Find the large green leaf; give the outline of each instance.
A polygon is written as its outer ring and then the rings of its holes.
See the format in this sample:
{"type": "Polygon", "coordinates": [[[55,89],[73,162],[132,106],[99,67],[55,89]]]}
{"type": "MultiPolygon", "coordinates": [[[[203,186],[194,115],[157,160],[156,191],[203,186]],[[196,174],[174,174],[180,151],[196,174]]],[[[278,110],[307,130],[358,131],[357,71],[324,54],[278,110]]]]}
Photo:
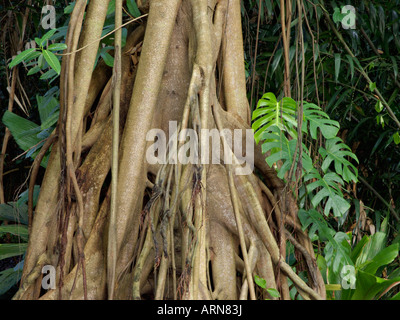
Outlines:
{"type": "Polygon", "coordinates": [[[380,267],[390,264],[398,255],[399,253],[399,244],[397,243],[389,246],[380,251],[373,257],[372,261],[368,259],[367,263],[364,268],[364,271],[371,274],[375,274],[380,267]]]}
{"type": "Polygon", "coordinates": [[[368,260],[372,260],[379,252],[385,248],[386,242],[386,233],[382,232],[376,232],[375,234],[370,237],[368,241],[363,247],[356,261],[356,266],[359,267],[363,266],[368,260]]]}
{"type": "Polygon", "coordinates": [[[6,204],[0,204],[0,220],[3,220],[12,222],[21,223],[27,225],[28,223],[28,208],[26,204],[24,203],[10,202],[6,204]]]}
{"type": "Polygon", "coordinates": [[[135,0],[127,0],[127,7],[129,12],[132,16],[136,18],[140,16],[141,14],[139,10],[135,0]]]}
{"type": "Polygon", "coordinates": [[[6,243],[8,244],[0,244],[0,260],[5,259],[10,257],[19,256],[25,253],[28,244],[26,243],[21,243],[17,244],[11,243],[13,244],[6,243]]]}
{"type": "Polygon", "coordinates": [[[337,232],[329,241],[326,245],[324,250],[325,254],[326,261],[331,273],[336,274],[330,279],[336,278],[341,274],[343,266],[353,266],[352,261],[350,257],[351,248],[349,242],[349,238],[347,234],[342,232],[337,232]]]}
{"type": "Polygon", "coordinates": [[[297,127],[297,122],[295,117],[297,106],[296,108],[296,103],[293,99],[285,97],[280,101],[278,102],[275,95],[269,92],[263,95],[263,97],[258,101],[257,108],[253,113],[252,118],[254,120],[252,127],[255,133],[254,137],[257,143],[260,142],[261,134],[273,125],[279,128],[280,130],[288,132],[293,138],[297,137],[296,130],[292,129],[297,127]]]}
{"type": "MultiPolygon", "coordinates": [[[[48,119],[50,115],[54,114],[54,112],[58,109],[59,103],[57,99],[54,95],[54,90],[53,93],[47,94],[43,96],[37,95],[36,98],[39,112],[40,118],[42,124],[48,119]]],[[[58,89],[58,86],[54,88],[58,89]]]]}
{"type": "Polygon", "coordinates": [[[25,151],[38,144],[42,140],[37,137],[37,135],[40,131],[40,127],[36,124],[7,110],[4,115],[2,120],[5,126],[7,126],[16,142],[19,146],[19,147],[25,151]]]}
{"type": "Polygon", "coordinates": [[[334,138],[337,134],[340,127],[338,122],[330,119],[328,115],[320,109],[317,105],[310,103],[304,103],[303,106],[304,121],[303,122],[303,131],[305,131],[306,126],[309,125],[311,137],[316,140],[317,136],[317,129],[319,128],[322,134],[326,139],[330,139],[334,138]]]}
{"type": "MultiPolygon", "coordinates": [[[[271,168],[277,161],[282,161],[282,165],[278,171],[278,177],[282,179],[292,166],[294,160],[294,173],[299,163],[299,153],[296,149],[297,141],[293,139],[289,141],[285,136],[285,135],[277,126],[271,126],[268,131],[264,132],[261,137],[265,141],[262,146],[262,152],[265,153],[271,152],[269,156],[267,156],[266,161],[271,168]]],[[[312,161],[304,144],[301,146],[302,150],[302,174],[310,171],[313,167],[312,161]]]]}
{"type": "Polygon", "coordinates": [[[335,232],[320,213],[314,209],[306,210],[300,208],[298,215],[304,230],[309,227],[308,233],[311,238],[317,231],[321,240],[327,242],[325,249],[325,257],[327,264],[336,275],[340,270],[340,266],[349,265],[354,267],[354,264],[350,257],[350,247],[347,241],[348,237],[345,233],[339,232],[335,234],[335,232]]]}
{"type": "Polygon", "coordinates": [[[376,298],[392,285],[400,281],[400,277],[393,279],[386,279],[380,278],[361,270],[358,270],[357,273],[356,288],[353,295],[351,299],[354,300],[372,300],[376,298]]]}
{"type": "Polygon", "coordinates": [[[319,148],[319,152],[322,156],[324,160],[321,166],[322,171],[326,173],[332,162],[334,162],[335,170],[337,174],[341,175],[344,181],[348,182],[352,180],[357,183],[357,176],[358,172],[355,166],[351,162],[346,159],[346,157],[350,157],[358,163],[358,160],[355,154],[351,152],[351,150],[339,137],[335,137],[327,140],[324,149],[323,147],[319,148]]]}
{"type": "Polygon", "coordinates": [[[13,268],[7,269],[5,270],[0,272],[0,296],[7,292],[7,291],[21,279],[23,266],[23,261],[19,263],[13,268]]]}
{"type": "Polygon", "coordinates": [[[28,241],[28,237],[29,235],[28,231],[28,227],[24,225],[16,224],[12,224],[14,225],[6,225],[0,226],[0,236],[7,233],[15,235],[20,237],[22,240],[27,241],[28,241]]]}
{"type": "MultiPolygon", "coordinates": [[[[7,110],[4,114],[2,120],[4,124],[10,131],[14,139],[19,146],[22,150],[27,151],[26,157],[31,157],[34,159],[38,153],[40,148],[44,143],[44,139],[50,135],[45,131],[41,131],[41,127],[34,123],[7,110]]],[[[49,156],[45,155],[41,163],[41,166],[46,167],[49,156]]]]}
{"type": "Polygon", "coordinates": [[[322,177],[316,169],[315,168],[304,177],[304,181],[314,180],[312,179],[316,180],[307,185],[307,191],[310,193],[319,187],[319,190],[316,194],[311,201],[315,208],[320,204],[322,200],[328,197],[327,201],[324,205],[324,213],[327,217],[332,209],[335,216],[338,217],[342,216],[350,207],[350,204],[344,199],[340,189],[339,185],[343,185],[343,181],[340,176],[333,172],[329,172],[322,177]]]}

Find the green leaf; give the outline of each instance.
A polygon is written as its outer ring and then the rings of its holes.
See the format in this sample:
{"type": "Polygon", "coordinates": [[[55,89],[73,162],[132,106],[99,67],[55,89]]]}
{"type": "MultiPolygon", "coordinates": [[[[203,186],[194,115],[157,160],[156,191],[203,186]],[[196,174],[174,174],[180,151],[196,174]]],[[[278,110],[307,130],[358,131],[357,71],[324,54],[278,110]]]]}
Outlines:
{"type": "Polygon", "coordinates": [[[43,123],[53,114],[54,114],[56,110],[58,110],[59,106],[59,102],[56,97],[54,93],[52,94],[47,93],[43,96],[41,96],[37,95],[36,97],[40,118],[40,120],[42,124],[42,130],[44,129],[43,127],[43,123]]]}
{"type": "Polygon", "coordinates": [[[380,267],[390,264],[397,257],[399,253],[399,244],[397,243],[389,246],[378,252],[372,259],[373,260],[368,260],[368,264],[364,265],[364,266],[363,270],[368,273],[375,275],[375,274],[380,267]]]}
{"type": "Polygon", "coordinates": [[[283,49],[281,48],[277,50],[274,56],[274,59],[271,65],[271,74],[272,76],[275,72],[283,55],[283,49]]]}
{"type": "Polygon", "coordinates": [[[388,280],[380,278],[365,272],[361,270],[358,270],[357,274],[356,287],[355,291],[351,298],[353,300],[372,300],[376,298],[393,284],[400,281],[400,278],[397,278],[388,280]]]}
{"type": "Polygon", "coordinates": [[[335,53],[334,55],[335,65],[335,79],[336,83],[338,81],[338,77],[340,72],[341,59],[341,55],[339,53],[335,53]]]}
{"type": "Polygon", "coordinates": [[[46,50],[43,50],[43,55],[45,59],[51,68],[58,74],[60,74],[61,68],[60,62],[59,61],[56,55],[50,51],[46,50]]]}
{"type": "Polygon", "coordinates": [[[25,57],[24,62],[26,63],[33,60],[34,59],[35,59],[42,55],[41,51],[34,51],[29,54],[29,55],[25,57]]]}
{"type": "Polygon", "coordinates": [[[267,130],[270,126],[274,125],[280,129],[289,133],[293,137],[297,137],[296,130],[293,129],[297,127],[297,122],[295,118],[297,107],[296,103],[293,99],[285,97],[281,101],[277,102],[276,96],[270,92],[263,95],[263,96],[258,102],[256,110],[252,113],[252,119],[255,120],[252,125],[252,127],[255,133],[254,137],[257,143],[258,143],[263,132],[267,130]]]}
{"type": "Polygon", "coordinates": [[[41,69],[39,66],[34,66],[36,67],[31,68],[27,74],[28,76],[31,75],[38,73],[41,69]]]}
{"type": "Polygon", "coordinates": [[[19,263],[13,268],[10,268],[0,272],[0,296],[4,294],[5,293],[21,279],[23,266],[23,261],[19,263]]]}
{"type": "Polygon", "coordinates": [[[109,3],[107,12],[107,16],[115,12],[115,0],[111,0],[109,3]]]}
{"type": "Polygon", "coordinates": [[[382,115],[378,115],[377,117],[376,115],[376,120],[378,125],[380,124],[382,127],[383,129],[385,125],[385,123],[384,119],[382,115]]]}
{"type": "Polygon", "coordinates": [[[19,204],[16,202],[9,202],[6,204],[0,204],[0,220],[25,224],[26,226],[28,223],[28,208],[26,204],[19,204]]]}
{"type": "Polygon", "coordinates": [[[7,110],[4,114],[2,120],[4,124],[10,131],[14,139],[20,148],[25,151],[29,149],[37,144],[42,140],[37,137],[37,135],[40,131],[40,127],[36,124],[7,110]]]}
{"type": "Polygon", "coordinates": [[[257,285],[264,289],[266,289],[266,280],[256,275],[254,275],[254,280],[257,285]]]}
{"type": "Polygon", "coordinates": [[[323,162],[321,168],[325,174],[330,166],[332,162],[334,162],[335,172],[340,175],[341,175],[344,181],[348,182],[351,180],[357,182],[358,171],[356,167],[345,158],[349,157],[353,159],[358,163],[358,159],[354,153],[351,150],[339,137],[335,137],[335,138],[327,140],[325,148],[319,148],[319,152],[323,158],[323,162]]]}
{"type": "Polygon", "coordinates": [[[370,82],[369,84],[369,88],[372,93],[376,88],[376,83],[374,82],[370,82]]]}
{"type": "MultiPolygon", "coordinates": [[[[296,149],[297,144],[297,140],[293,139],[289,141],[278,127],[274,125],[269,127],[267,131],[262,134],[261,139],[265,140],[262,146],[262,152],[266,153],[270,152],[270,154],[266,159],[266,161],[271,168],[276,162],[280,161],[284,162],[278,171],[278,177],[282,179],[284,178],[286,174],[290,169],[295,159],[294,171],[295,173],[299,162],[299,153],[296,149]]],[[[302,167],[303,174],[308,172],[313,169],[312,161],[304,144],[302,144],[302,167]]]]}
{"type": "Polygon", "coordinates": [[[375,109],[379,114],[383,109],[383,105],[381,101],[379,99],[375,105],[375,109]]]}
{"type": "Polygon", "coordinates": [[[19,244],[0,244],[0,260],[5,259],[10,257],[19,256],[24,254],[27,248],[28,243],[21,243],[19,244]]]}
{"type": "Polygon", "coordinates": [[[356,263],[357,260],[361,253],[363,248],[368,241],[369,241],[369,237],[365,235],[357,244],[353,249],[351,253],[351,258],[354,263],[356,263]]]}
{"type": "Polygon", "coordinates": [[[300,208],[298,215],[304,230],[309,227],[309,235],[310,237],[318,231],[320,239],[327,242],[325,249],[325,259],[332,272],[337,273],[340,271],[340,266],[349,265],[354,267],[354,264],[350,257],[350,253],[351,249],[348,243],[347,244],[348,236],[344,233],[340,232],[336,233],[335,230],[330,227],[322,215],[314,209],[306,210],[300,208]]]}
{"type": "Polygon", "coordinates": [[[40,79],[42,80],[46,80],[51,78],[55,76],[57,76],[57,72],[53,69],[51,69],[49,70],[43,74],[41,75],[40,79]]]}
{"type": "Polygon", "coordinates": [[[337,134],[340,127],[338,122],[334,120],[331,120],[327,114],[321,110],[321,108],[314,104],[305,102],[303,105],[303,112],[304,116],[303,127],[303,131],[306,131],[307,125],[309,125],[310,129],[311,138],[316,139],[317,137],[317,129],[319,128],[322,134],[326,139],[330,139],[334,138],[337,134]]]}
{"type": "Polygon", "coordinates": [[[51,51],[61,51],[67,49],[67,45],[63,43],[57,43],[49,45],[47,49],[51,51]]]}
{"type": "Polygon", "coordinates": [[[100,54],[107,66],[108,65],[109,67],[113,67],[114,63],[114,58],[107,52],[102,51],[100,54]]]}
{"type": "Polygon", "coordinates": [[[400,136],[398,130],[397,132],[393,134],[393,139],[396,145],[400,144],[400,136]]]}
{"type": "Polygon", "coordinates": [[[49,40],[57,31],[57,29],[52,29],[50,30],[40,39],[40,43],[38,45],[42,47],[43,47],[47,40],[49,40]]]}
{"type": "Polygon", "coordinates": [[[368,241],[363,247],[360,254],[357,259],[355,263],[356,267],[362,267],[366,264],[369,263],[368,261],[373,259],[380,251],[384,249],[386,241],[386,234],[383,232],[376,232],[375,234],[370,237],[368,241]]]}
{"type": "Polygon", "coordinates": [[[129,12],[132,16],[136,18],[140,16],[141,14],[139,10],[135,0],[127,0],[127,7],[129,12]]]}
{"type": "Polygon", "coordinates": [[[336,7],[335,6],[334,11],[332,18],[335,23],[341,22],[343,18],[344,15],[343,15],[338,7],[336,7]]]}
{"type": "Polygon", "coordinates": [[[43,69],[45,63],[42,51],[39,56],[37,61],[37,65],[42,69],[43,69]]]}
{"type": "Polygon", "coordinates": [[[68,6],[64,8],[64,14],[71,14],[74,8],[76,1],[72,1],[74,2],[71,2],[68,6]]]}
{"type": "Polygon", "coordinates": [[[304,181],[315,180],[315,181],[307,185],[307,190],[309,194],[318,188],[320,189],[312,199],[311,202],[315,209],[325,198],[328,198],[324,206],[324,213],[327,217],[331,209],[336,217],[340,217],[350,208],[350,204],[344,199],[339,187],[339,185],[343,185],[343,181],[337,173],[331,172],[327,173],[322,177],[316,169],[314,169],[304,177],[304,181]]]}
{"type": "Polygon", "coordinates": [[[40,42],[40,38],[36,37],[34,39],[37,45],[40,46],[41,40],[40,42]]]}
{"type": "Polygon", "coordinates": [[[350,66],[351,77],[351,81],[353,79],[354,75],[354,65],[353,58],[351,56],[347,54],[346,56],[350,66]]]}
{"type": "Polygon", "coordinates": [[[26,59],[31,54],[36,51],[36,48],[32,48],[27,50],[26,50],[22,52],[14,58],[10,64],[9,63],[9,68],[12,68],[20,63],[26,59]]]}
{"type": "Polygon", "coordinates": [[[59,111],[56,111],[44,121],[41,125],[41,130],[44,130],[51,127],[52,126],[58,121],[59,117],[59,111]]]}
{"type": "Polygon", "coordinates": [[[28,227],[24,225],[14,224],[12,225],[8,225],[0,226],[0,235],[7,234],[7,233],[15,235],[20,237],[22,240],[27,241],[28,241],[28,237],[29,235],[28,231],[28,227]]]}
{"type": "Polygon", "coordinates": [[[272,298],[280,298],[280,294],[279,291],[275,290],[277,289],[271,288],[267,288],[269,289],[266,289],[268,293],[269,293],[272,298]]]}
{"type": "Polygon", "coordinates": [[[395,79],[397,79],[399,71],[398,69],[398,65],[395,57],[394,56],[390,56],[390,57],[392,61],[393,68],[395,79]]]}

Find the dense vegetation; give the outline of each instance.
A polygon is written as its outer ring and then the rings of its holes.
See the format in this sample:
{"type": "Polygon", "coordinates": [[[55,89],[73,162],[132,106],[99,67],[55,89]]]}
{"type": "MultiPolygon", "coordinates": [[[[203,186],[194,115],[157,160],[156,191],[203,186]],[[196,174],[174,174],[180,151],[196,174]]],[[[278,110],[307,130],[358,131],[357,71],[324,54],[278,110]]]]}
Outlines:
{"type": "MultiPolygon", "coordinates": [[[[400,146],[400,1],[352,1],[356,14],[342,9],[347,3],[341,1],[305,0],[253,0],[241,2],[240,8],[244,49],[245,87],[251,114],[248,125],[252,127],[269,169],[274,169],[270,176],[256,165],[256,172],[262,191],[271,203],[264,208],[267,213],[275,210],[273,221],[268,221],[287,265],[297,274],[271,281],[258,264],[252,275],[257,286],[253,288],[246,277],[248,265],[240,230],[233,238],[243,264],[237,278],[241,298],[250,293],[250,297],[296,299],[325,297],[329,299],[399,299],[400,267],[399,247],[400,237],[400,146]],[[286,212],[295,211],[302,229],[280,227],[280,214],[285,217],[286,212]],[[274,179],[282,182],[294,205],[281,204],[287,198],[277,194],[280,189],[274,179]],[[307,230],[312,245],[310,250],[303,236],[307,230]],[[302,283],[309,285],[317,293],[305,292],[302,283]],[[320,293],[319,273],[326,291],[320,293]],[[317,272],[311,269],[315,259],[317,272]]],[[[17,293],[18,298],[36,297],[32,282],[18,290],[23,268],[31,268],[25,277],[34,272],[34,265],[42,257],[24,267],[29,238],[40,236],[32,234],[32,211],[37,203],[46,169],[52,166],[50,151],[55,140],[63,134],[61,121],[69,103],[62,102],[68,92],[65,69],[70,60],[60,53],[73,52],[66,44],[71,40],[71,16],[79,21],[75,3],[43,1],[47,3],[2,1],[0,5],[1,29],[0,66],[0,107],[2,111],[2,155],[0,169],[0,296],[7,300],[17,293]],[[42,8],[44,4],[53,5],[56,13],[56,29],[44,29],[42,8]],[[30,40],[35,48],[26,47],[30,40]]],[[[140,241],[133,257],[128,255],[123,261],[136,260],[132,267],[132,278],[150,265],[144,276],[154,279],[155,290],[135,289],[114,293],[119,298],[194,297],[160,292],[169,290],[161,286],[164,263],[169,263],[168,254],[158,256],[157,250],[171,254],[171,245],[165,236],[174,226],[167,227],[167,211],[176,209],[174,183],[162,184],[176,174],[191,175],[182,171],[164,168],[149,175],[139,212],[156,213],[158,196],[169,205],[160,215],[157,239],[157,224],[137,233],[140,241]],[[153,273],[153,260],[143,254],[154,239],[156,261],[153,273]],[[157,194],[154,187],[159,185],[172,192],[170,197],[157,194]],[[170,178],[162,181],[160,171],[170,178]]],[[[121,95],[121,110],[131,97],[123,95],[132,88],[141,56],[143,33],[149,19],[147,1],[123,0],[123,22],[130,22],[120,33],[122,49],[131,49],[128,63],[132,65],[131,80],[121,95]]],[[[94,56],[95,73],[107,80],[117,70],[115,24],[119,1],[111,0],[108,7],[94,56]]],[[[104,107],[110,87],[105,80],[93,97],[88,114],[84,118],[85,126],[93,128],[96,121],[111,130],[111,117],[104,107]]],[[[222,50],[215,63],[216,101],[222,105],[234,99],[223,73],[223,61],[229,61],[229,54],[222,50]]],[[[67,287],[75,287],[75,281],[68,282],[68,272],[63,271],[64,259],[74,261],[67,269],[80,268],[80,222],[75,218],[78,225],[71,255],[61,255],[59,267],[67,287]]],[[[101,181],[95,212],[107,211],[111,190],[110,167],[100,171],[101,181]]],[[[212,298],[225,298],[217,290],[228,278],[214,274],[223,270],[223,263],[217,262],[212,267],[212,281],[208,278],[212,298]]],[[[85,141],[74,154],[74,165],[90,158],[95,142],[85,141]]],[[[61,187],[66,206],[60,209],[60,215],[72,208],[78,212],[76,194],[61,187]]],[[[87,298],[84,269],[76,285],[85,287],[75,298],[87,298]]],[[[182,261],[182,269],[170,275],[175,289],[178,275],[183,282],[186,270],[182,261]]],[[[224,178],[225,189],[231,191],[232,207],[236,206],[232,182],[224,178]]],[[[68,174],[61,178],[60,187],[67,181],[74,186],[74,178],[68,174]]],[[[196,250],[187,245],[188,255],[196,256],[196,250]]],[[[117,280],[108,281],[108,297],[114,294],[109,285],[117,280]]],[[[205,235],[193,233],[193,243],[205,235]]],[[[80,187],[87,190],[83,180],[77,174],[80,187]]],[[[206,178],[208,188],[216,179],[206,178]]],[[[235,181],[238,190],[246,183],[235,181]]],[[[107,272],[120,268],[107,265],[107,272]]],[[[202,200],[193,193],[193,202],[202,200]]],[[[193,218],[193,227],[197,228],[199,222],[193,218]]],[[[122,124],[128,111],[122,111],[122,124]]],[[[189,24],[180,14],[182,24],[189,24]]],[[[108,262],[114,258],[108,251],[108,262]]],[[[70,168],[66,158],[65,171],[70,168]]],[[[219,115],[214,117],[217,128],[219,115]]],[[[193,190],[202,189],[194,184],[193,190]]]]}

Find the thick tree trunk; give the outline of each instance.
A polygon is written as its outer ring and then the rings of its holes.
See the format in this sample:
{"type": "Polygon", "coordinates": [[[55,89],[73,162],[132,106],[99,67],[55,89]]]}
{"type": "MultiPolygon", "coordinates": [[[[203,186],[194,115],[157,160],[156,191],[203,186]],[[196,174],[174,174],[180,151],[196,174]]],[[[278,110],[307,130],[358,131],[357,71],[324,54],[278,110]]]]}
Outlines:
{"type": "MultiPolygon", "coordinates": [[[[266,279],[268,288],[277,288],[284,299],[289,299],[288,277],[305,299],[320,299],[325,297],[324,283],[317,267],[311,243],[298,222],[296,205],[273,170],[267,166],[259,147],[255,146],[254,163],[258,174],[236,175],[237,164],[212,164],[149,164],[145,153],[154,142],[145,140],[150,129],[159,128],[168,134],[171,121],[177,121],[179,130],[194,129],[200,138],[200,147],[212,141],[201,129],[250,129],[250,112],[246,94],[240,7],[240,0],[150,0],[146,25],[131,28],[122,56],[119,167],[117,186],[115,220],[110,220],[110,183],[108,177],[111,166],[112,140],[112,120],[110,109],[113,83],[109,68],[101,63],[93,70],[98,43],[92,44],[94,39],[99,40],[109,0],[91,0],[86,11],[86,0],[78,0],[71,18],[67,39],[68,53],[63,60],[61,80],[61,109],[56,142],[53,146],[35,213],[20,289],[14,299],[107,299],[111,295],[117,299],[240,299],[266,297],[266,293],[258,290],[251,279],[256,274],[266,279]],[[285,261],[287,239],[295,245],[303,269],[308,271],[309,280],[307,285],[285,261]],[[49,264],[57,269],[57,289],[41,291],[42,267],[49,264]],[[74,53],[77,48],[86,46],[84,50],[74,53]],[[117,248],[112,252],[107,252],[107,248],[117,248]],[[84,11],[87,17],[82,25],[84,11]]],[[[226,153],[227,140],[222,136],[221,147],[226,153]]],[[[243,133],[243,146],[247,142],[243,133]]]]}

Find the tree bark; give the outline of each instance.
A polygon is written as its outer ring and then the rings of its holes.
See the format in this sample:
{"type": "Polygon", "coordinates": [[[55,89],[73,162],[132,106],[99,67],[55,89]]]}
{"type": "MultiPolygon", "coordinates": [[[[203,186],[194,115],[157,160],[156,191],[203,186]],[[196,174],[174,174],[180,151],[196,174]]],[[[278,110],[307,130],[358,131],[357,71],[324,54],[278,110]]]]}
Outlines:
{"type": "MultiPolygon", "coordinates": [[[[272,168],[268,167],[259,147],[255,146],[255,171],[249,175],[235,175],[236,164],[184,164],[180,163],[148,164],[145,151],[155,142],[145,140],[150,129],[159,128],[168,134],[170,121],[176,121],[180,132],[190,128],[197,132],[202,146],[211,140],[201,129],[250,129],[250,112],[246,94],[240,7],[240,0],[150,0],[146,24],[130,28],[126,46],[122,49],[120,104],[120,135],[115,218],[110,225],[110,182],[108,178],[111,168],[112,133],[110,69],[100,62],[92,72],[99,42],[92,44],[76,55],[73,51],[100,38],[109,0],[93,0],[88,3],[78,0],[72,15],[67,40],[69,46],[63,60],[61,80],[61,111],[57,130],[58,138],[53,146],[35,212],[20,289],[13,299],[109,299],[111,291],[113,299],[252,299],[269,297],[267,293],[253,284],[254,274],[264,277],[269,288],[278,288],[283,298],[289,298],[286,278],[290,278],[299,293],[306,299],[325,299],[325,289],[309,238],[301,228],[297,216],[297,207],[272,168]],[[306,284],[285,261],[285,253],[281,249],[280,239],[293,239],[311,279],[306,284]],[[47,264],[55,265],[57,272],[57,289],[41,291],[41,268],[47,264]],[[115,271],[110,271],[108,259],[114,259],[115,271]]],[[[226,153],[234,150],[224,149],[228,142],[222,137],[221,148],[226,153]]],[[[247,142],[243,134],[242,145],[247,142]]]]}

